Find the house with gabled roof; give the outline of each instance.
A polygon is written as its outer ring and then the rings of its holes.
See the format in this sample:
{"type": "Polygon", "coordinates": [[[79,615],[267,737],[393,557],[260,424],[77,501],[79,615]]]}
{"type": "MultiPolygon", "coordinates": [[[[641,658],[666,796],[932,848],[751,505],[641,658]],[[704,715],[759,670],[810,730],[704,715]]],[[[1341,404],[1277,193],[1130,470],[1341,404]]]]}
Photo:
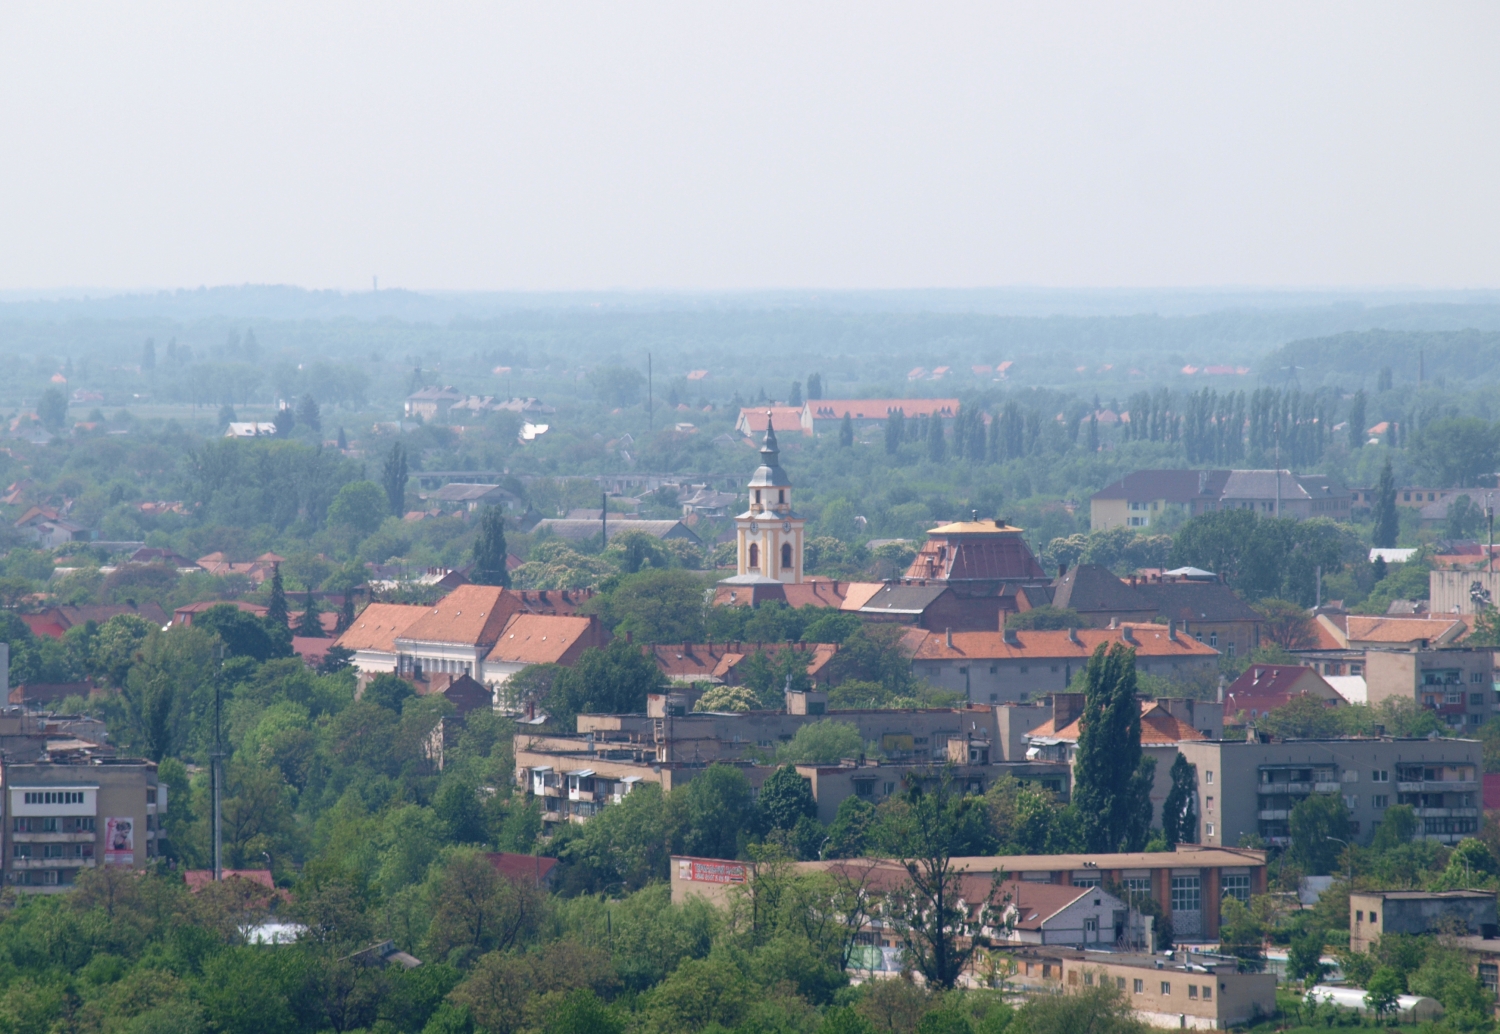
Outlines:
{"type": "Polygon", "coordinates": [[[1221,510],[1242,509],[1262,515],[1305,519],[1315,517],[1349,520],[1354,496],[1321,475],[1297,475],[1287,470],[1143,470],[1130,473],[1091,496],[1090,527],[1095,531],[1124,527],[1146,529],[1170,513],[1188,517],[1221,510]]]}

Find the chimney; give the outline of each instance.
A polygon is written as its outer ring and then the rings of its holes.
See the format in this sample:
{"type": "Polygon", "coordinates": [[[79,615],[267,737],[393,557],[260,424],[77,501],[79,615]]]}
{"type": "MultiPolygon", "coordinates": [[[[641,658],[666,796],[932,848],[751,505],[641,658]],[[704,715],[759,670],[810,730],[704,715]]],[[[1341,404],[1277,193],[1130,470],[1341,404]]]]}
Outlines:
{"type": "Polygon", "coordinates": [[[1074,628],[1068,628],[1068,636],[1070,643],[1080,646],[1083,645],[1076,629],[1074,628]]]}
{"type": "Polygon", "coordinates": [[[1068,570],[1068,565],[1065,563],[1060,563],[1058,567],[1058,578],[1061,579],[1065,577],[1068,570]]]}
{"type": "Polygon", "coordinates": [[[1021,643],[1015,629],[1003,629],[1003,637],[1004,641],[1007,645],[1019,647],[1021,643]]]}
{"type": "Polygon", "coordinates": [[[1132,645],[1137,645],[1137,642],[1134,637],[1132,629],[1128,626],[1125,626],[1121,629],[1123,641],[1132,645]]]}
{"type": "Polygon", "coordinates": [[[1177,624],[1175,619],[1169,619],[1168,626],[1169,640],[1175,642],[1178,640],[1177,631],[1177,624]]]}
{"type": "Polygon", "coordinates": [[[946,648],[953,649],[953,643],[951,627],[945,628],[946,648]]]}
{"type": "Polygon", "coordinates": [[[1111,630],[1116,630],[1119,626],[1118,617],[1112,616],[1109,623],[1108,628],[1111,630]]]}

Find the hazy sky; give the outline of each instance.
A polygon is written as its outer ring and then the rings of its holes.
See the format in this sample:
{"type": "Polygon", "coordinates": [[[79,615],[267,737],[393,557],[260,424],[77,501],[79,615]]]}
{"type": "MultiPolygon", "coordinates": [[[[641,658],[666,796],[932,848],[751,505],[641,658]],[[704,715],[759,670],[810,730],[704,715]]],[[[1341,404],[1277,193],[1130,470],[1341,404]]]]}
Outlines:
{"type": "Polygon", "coordinates": [[[361,289],[378,273],[382,287],[466,289],[1260,285],[1500,287],[1500,4],[1456,3],[823,3],[315,3],[195,3],[8,3],[0,13],[0,289],[170,287],[249,282],[361,289]]]}

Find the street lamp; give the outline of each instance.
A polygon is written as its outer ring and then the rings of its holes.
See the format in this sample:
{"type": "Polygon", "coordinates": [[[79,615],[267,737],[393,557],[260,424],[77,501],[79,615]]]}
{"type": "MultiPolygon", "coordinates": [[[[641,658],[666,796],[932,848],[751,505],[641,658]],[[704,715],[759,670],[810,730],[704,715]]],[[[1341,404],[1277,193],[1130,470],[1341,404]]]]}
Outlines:
{"type": "Polygon", "coordinates": [[[1348,866],[1348,886],[1352,892],[1352,883],[1353,861],[1352,847],[1348,842],[1339,838],[1331,836],[1326,836],[1325,839],[1341,843],[1346,849],[1349,861],[1348,866]]]}

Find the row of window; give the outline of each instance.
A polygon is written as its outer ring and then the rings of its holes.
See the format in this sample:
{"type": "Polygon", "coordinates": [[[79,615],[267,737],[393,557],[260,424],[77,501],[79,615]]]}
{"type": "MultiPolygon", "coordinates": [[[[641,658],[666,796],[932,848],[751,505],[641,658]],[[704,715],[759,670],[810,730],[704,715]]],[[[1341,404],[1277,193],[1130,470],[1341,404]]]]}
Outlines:
{"type": "MultiPolygon", "coordinates": [[[[1187,984],[1187,996],[1189,1000],[1200,1000],[1209,1001],[1213,1000],[1213,984],[1187,984]]],[[[1166,998],[1172,994],[1170,981],[1160,981],[1160,994],[1166,998]]],[[[1133,990],[1135,994],[1143,994],[1145,981],[1139,977],[1134,980],[1133,990]]],[[[1124,978],[1117,978],[1119,988],[1123,989],[1124,978]]]]}
{"type": "Polygon", "coordinates": [[[18,817],[13,819],[13,833],[63,833],[94,832],[96,828],[96,818],[89,816],[69,816],[53,817],[18,817]]]}
{"type": "Polygon", "coordinates": [[[29,805],[34,804],[84,804],[84,793],[80,791],[29,791],[24,793],[24,803],[29,805]]]}
{"type": "Polygon", "coordinates": [[[29,859],[35,857],[47,859],[85,859],[94,857],[94,843],[62,844],[48,844],[14,843],[13,848],[13,857],[19,859],[29,859]]]}

